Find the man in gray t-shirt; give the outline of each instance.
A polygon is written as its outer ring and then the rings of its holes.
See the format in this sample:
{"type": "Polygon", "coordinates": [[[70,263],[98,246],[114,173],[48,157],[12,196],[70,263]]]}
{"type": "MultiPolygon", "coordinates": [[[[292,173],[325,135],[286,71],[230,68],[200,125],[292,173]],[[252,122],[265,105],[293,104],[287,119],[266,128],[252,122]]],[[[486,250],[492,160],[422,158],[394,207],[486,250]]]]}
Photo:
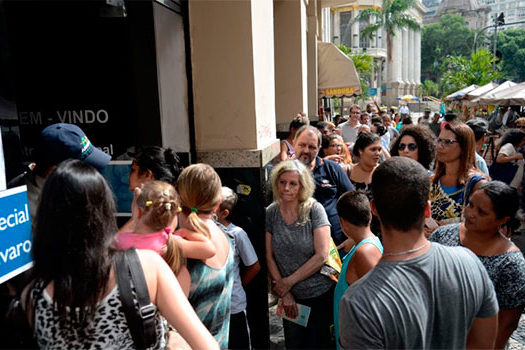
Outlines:
{"type": "Polygon", "coordinates": [[[496,335],[498,306],[494,288],[481,262],[467,249],[460,247],[451,248],[428,242],[423,233],[424,218],[430,216],[430,206],[428,202],[429,182],[427,172],[419,163],[405,157],[393,157],[380,165],[374,172],[372,180],[373,199],[371,209],[381,222],[384,250],[383,258],[369,273],[350,286],[341,300],[339,318],[340,335],[339,342],[341,349],[368,348],[415,348],[419,349],[438,348],[454,349],[467,347],[476,348],[493,347],[496,335]]]}

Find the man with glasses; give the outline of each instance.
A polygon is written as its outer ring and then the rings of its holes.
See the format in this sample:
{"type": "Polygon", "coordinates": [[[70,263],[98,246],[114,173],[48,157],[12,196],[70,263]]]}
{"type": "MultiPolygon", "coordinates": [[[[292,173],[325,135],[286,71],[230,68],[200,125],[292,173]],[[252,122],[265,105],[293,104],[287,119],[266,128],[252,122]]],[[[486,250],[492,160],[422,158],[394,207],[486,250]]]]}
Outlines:
{"type": "Polygon", "coordinates": [[[311,126],[303,126],[297,131],[294,142],[294,149],[296,158],[308,167],[312,172],[316,186],[314,194],[314,198],[324,207],[331,226],[331,235],[336,245],[340,244],[346,240],[346,237],[342,231],[336,207],[338,198],[344,193],[354,189],[347,175],[338,163],[333,161],[320,158],[318,155],[321,145],[321,134],[319,130],[311,126]]]}
{"type": "Polygon", "coordinates": [[[341,130],[343,139],[348,146],[352,146],[355,142],[358,134],[358,130],[361,125],[359,121],[361,114],[361,108],[355,104],[350,107],[350,111],[349,120],[339,125],[337,128],[341,130]]]}

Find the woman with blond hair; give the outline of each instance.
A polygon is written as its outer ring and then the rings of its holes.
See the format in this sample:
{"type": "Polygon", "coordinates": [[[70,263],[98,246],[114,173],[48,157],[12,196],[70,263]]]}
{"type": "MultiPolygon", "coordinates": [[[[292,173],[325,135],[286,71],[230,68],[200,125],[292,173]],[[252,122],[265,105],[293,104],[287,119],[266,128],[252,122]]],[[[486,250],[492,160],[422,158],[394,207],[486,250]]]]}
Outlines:
{"type": "Polygon", "coordinates": [[[480,185],[486,181],[485,175],[477,169],[475,154],[475,138],[472,129],[464,123],[456,122],[446,123],[437,140],[435,173],[431,179],[431,188],[430,197],[432,212],[432,219],[436,222],[426,223],[434,228],[436,224],[440,226],[446,224],[459,222],[463,208],[468,204],[470,195],[480,185]]]}
{"type": "Polygon", "coordinates": [[[213,214],[221,200],[222,183],[219,177],[212,167],[206,164],[194,164],[184,169],[178,178],[177,185],[182,210],[179,216],[180,230],[176,231],[183,236],[199,234],[206,236],[211,240],[216,252],[214,256],[201,260],[187,259],[187,268],[191,277],[189,300],[201,320],[218,342],[222,349],[228,348],[229,325],[232,287],[233,283],[233,252],[229,240],[224,232],[218,228],[213,219],[213,214]]]}
{"type": "Polygon", "coordinates": [[[310,307],[310,314],[306,328],[283,319],[286,348],[291,349],[312,348],[323,349],[335,347],[331,342],[330,328],[333,318],[332,308],[334,284],[330,278],[319,273],[328,256],[330,241],[330,225],[324,208],[312,197],[315,187],[311,172],[299,160],[290,160],[279,163],[272,171],[271,179],[274,201],[266,210],[266,258],[274,292],[281,298],[280,302],[286,315],[293,318],[298,315],[298,304],[310,307]]]}

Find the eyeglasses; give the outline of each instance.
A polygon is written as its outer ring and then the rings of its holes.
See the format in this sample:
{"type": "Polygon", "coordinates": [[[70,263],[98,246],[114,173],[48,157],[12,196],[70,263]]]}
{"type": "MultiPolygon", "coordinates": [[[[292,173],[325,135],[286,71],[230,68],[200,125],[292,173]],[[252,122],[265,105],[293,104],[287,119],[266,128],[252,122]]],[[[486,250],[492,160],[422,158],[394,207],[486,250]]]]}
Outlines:
{"type": "Polygon", "coordinates": [[[402,143],[400,143],[398,147],[399,152],[400,151],[404,151],[406,147],[410,152],[415,151],[417,148],[417,144],[413,143],[406,144],[402,143]]]}
{"type": "Polygon", "coordinates": [[[344,147],[340,144],[330,144],[329,147],[334,148],[341,148],[344,147]]]}
{"type": "Polygon", "coordinates": [[[525,129],[525,125],[518,125],[514,127],[521,129],[525,129]]]}
{"type": "Polygon", "coordinates": [[[451,145],[459,141],[456,140],[448,139],[442,139],[438,138],[437,140],[437,144],[446,147],[451,145]]]}
{"type": "Polygon", "coordinates": [[[361,112],[359,111],[351,111],[350,114],[359,114],[360,116],[361,112]]]}

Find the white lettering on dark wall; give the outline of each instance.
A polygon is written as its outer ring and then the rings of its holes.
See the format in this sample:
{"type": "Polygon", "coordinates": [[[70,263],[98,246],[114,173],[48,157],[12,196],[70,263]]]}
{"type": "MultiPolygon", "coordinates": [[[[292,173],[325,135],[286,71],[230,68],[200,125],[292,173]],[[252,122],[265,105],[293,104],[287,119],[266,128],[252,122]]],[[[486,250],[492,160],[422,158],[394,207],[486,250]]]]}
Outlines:
{"type": "MultiPolygon", "coordinates": [[[[55,123],[86,124],[92,124],[97,123],[104,124],[109,121],[109,114],[105,109],[93,110],[85,109],[87,110],[70,110],[56,111],[54,116],[50,115],[46,118],[46,122],[51,123],[55,123]],[[54,119],[58,117],[58,120],[54,119]]],[[[42,111],[24,111],[19,113],[20,125],[43,125],[42,111]]]]}
{"type": "Polygon", "coordinates": [[[42,113],[40,112],[36,112],[30,111],[32,112],[20,112],[19,114],[20,124],[23,125],[41,125],[42,123],[42,113]]]}
{"type": "Polygon", "coordinates": [[[61,123],[82,124],[91,124],[97,122],[103,124],[108,122],[109,116],[106,110],[101,109],[97,111],[89,110],[74,110],[56,111],[58,118],[61,123]]]}

